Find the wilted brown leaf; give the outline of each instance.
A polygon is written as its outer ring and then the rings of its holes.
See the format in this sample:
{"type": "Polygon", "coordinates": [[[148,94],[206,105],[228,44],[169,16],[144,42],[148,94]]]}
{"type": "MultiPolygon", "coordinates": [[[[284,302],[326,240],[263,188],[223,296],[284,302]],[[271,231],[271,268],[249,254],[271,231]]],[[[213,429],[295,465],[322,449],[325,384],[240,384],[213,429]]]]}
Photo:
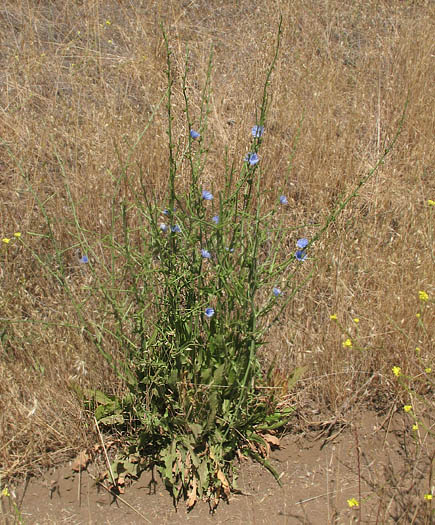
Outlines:
{"type": "Polygon", "coordinates": [[[125,490],[125,477],[123,476],[119,476],[117,480],[117,487],[119,494],[124,494],[125,490]]]}
{"type": "Polygon", "coordinates": [[[192,483],[192,487],[187,499],[186,504],[187,508],[190,510],[195,504],[197,500],[197,481],[196,477],[194,477],[192,483]]]}
{"type": "Polygon", "coordinates": [[[266,457],[268,457],[270,453],[270,446],[266,441],[266,446],[264,446],[261,444],[257,444],[258,450],[261,456],[266,457]]]}
{"type": "Polygon", "coordinates": [[[230,490],[228,481],[223,472],[219,469],[218,468],[217,476],[220,481],[221,481],[222,485],[222,487],[226,496],[229,497],[230,495],[230,490]]]}
{"type": "Polygon", "coordinates": [[[266,435],[262,435],[263,439],[268,443],[273,446],[279,447],[280,445],[280,439],[273,435],[269,434],[264,434],[266,435]]]}
{"type": "Polygon", "coordinates": [[[85,451],[81,451],[72,463],[72,469],[74,472],[78,472],[84,470],[85,470],[91,459],[90,455],[85,451]]]}

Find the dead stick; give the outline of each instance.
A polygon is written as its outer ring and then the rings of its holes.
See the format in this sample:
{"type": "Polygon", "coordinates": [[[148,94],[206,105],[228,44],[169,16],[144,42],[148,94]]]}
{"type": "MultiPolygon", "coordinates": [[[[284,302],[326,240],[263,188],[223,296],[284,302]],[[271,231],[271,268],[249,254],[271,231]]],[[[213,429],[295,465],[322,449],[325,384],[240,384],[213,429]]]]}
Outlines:
{"type": "Polygon", "coordinates": [[[361,450],[359,446],[359,440],[358,435],[357,428],[355,425],[354,430],[355,439],[357,458],[358,480],[358,496],[359,500],[358,511],[358,524],[360,525],[361,524],[362,514],[361,508],[362,504],[361,493],[361,471],[360,456],[361,450]]]}
{"type": "Polygon", "coordinates": [[[321,498],[326,497],[333,494],[335,494],[338,492],[335,490],[333,490],[320,495],[315,496],[302,500],[295,502],[295,505],[302,504],[315,500],[321,498]]]}
{"type": "Polygon", "coordinates": [[[113,485],[116,486],[116,482],[113,473],[104,442],[100,431],[98,423],[94,415],[94,419],[95,423],[104,452],[106,461],[111,478],[113,485]]]}
{"type": "Polygon", "coordinates": [[[113,496],[115,496],[117,500],[119,500],[132,510],[146,521],[146,522],[151,524],[151,523],[144,515],[125,500],[120,496],[118,494],[114,495],[113,491],[107,487],[100,481],[96,479],[93,475],[89,473],[89,475],[97,484],[103,488],[110,494],[113,496]]]}
{"type": "Polygon", "coordinates": [[[80,463],[79,468],[79,472],[78,489],[78,497],[79,507],[81,507],[81,484],[82,470],[82,466],[80,463]]]}

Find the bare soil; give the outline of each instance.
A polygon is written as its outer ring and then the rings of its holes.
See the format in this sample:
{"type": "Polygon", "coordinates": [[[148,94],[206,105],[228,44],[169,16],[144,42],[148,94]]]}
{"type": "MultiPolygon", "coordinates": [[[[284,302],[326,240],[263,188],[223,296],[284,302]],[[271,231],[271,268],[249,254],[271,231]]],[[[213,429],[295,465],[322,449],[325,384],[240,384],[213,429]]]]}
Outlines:
{"type": "MultiPolygon", "coordinates": [[[[119,499],[95,484],[92,477],[98,475],[95,464],[80,474],[73,474],[70,465],[47,473],[40,478],[34,478],[16,489],[15,496],[24,524],[116,524],[131,525],[143,523],[175,524],[230,523],[269,524],[329,524],[368,523],[430,523],[430,504],[422,496],[429,491],[430,453],[426,453],[428,445],[409,430],[409,419],[402,413],[381,415],[370,412],[362,415],[349,426],[331,425],[310,433],[283,436],[280,448],[271,452],[271,462],[280,474],[282,486],[279,486],[271,474],[259,465],[247,461],[240,465],[238,484],[241,493],[232,495],[228,503],[221,502],[214,514],[210,513],[208,504],[200,502],[188,513],[182,501],[175,510],[169,494],[158,477],[147,472],[129,486],[119,499]],[[354,498],[359,502],[359,506],[350,507],[348,501],[354,498]]],[[[3,502],[4,524],[13,524],[12,508],[7,509],[3,502]]]]}

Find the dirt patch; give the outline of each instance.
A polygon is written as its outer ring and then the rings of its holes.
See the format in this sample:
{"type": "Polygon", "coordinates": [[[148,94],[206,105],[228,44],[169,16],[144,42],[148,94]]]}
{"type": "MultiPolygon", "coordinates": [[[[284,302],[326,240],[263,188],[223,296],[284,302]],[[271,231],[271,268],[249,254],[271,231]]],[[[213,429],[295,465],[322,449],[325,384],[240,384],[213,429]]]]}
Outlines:
{"type": "MultiPolygon", "coordinates": [[[[158,476],[154,479],[151,472],[144,473],[141,478],[126,489],[121,501],[96,485],[92,477],[96,473],[93,466],[80,475],[72,473],[70,465],[48,473],[40,479],[32,479],[14,491],[24,524],[120,524],[130,525],[142,523],[176,524],[193,523],[311,524],[360,522],[365,523],[430,523],[430,502],[423,500],[429,489],[431,463],[428,443],[409,432],[409,421],[401,414],[382,417],[373,413],[365,413],[349,428],[331,427],[319,437],[319,433],[284,436],[281,448],[272,452],[271,462],[281,475],[281,488],[268,472],[257,464],[247,462],[241,465],[238,483],[240,494],[231,495],[229,503],[221,503],[212,516],[206,503],[199,504],[188,514],[183,504],[175,511],[170,497],[158,476]],[[348,501],[353,498],[359,502],[359,506],[350,507],[348,501]]],[[[4,502],[4,523],[13,524],[12,508],[7,509],[4,502]]]]}

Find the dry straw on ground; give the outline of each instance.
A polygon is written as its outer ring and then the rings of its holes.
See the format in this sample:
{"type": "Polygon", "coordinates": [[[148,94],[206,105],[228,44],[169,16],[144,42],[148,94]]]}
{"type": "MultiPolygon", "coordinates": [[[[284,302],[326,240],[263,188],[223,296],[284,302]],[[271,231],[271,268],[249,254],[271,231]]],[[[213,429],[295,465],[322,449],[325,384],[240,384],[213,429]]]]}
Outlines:
{"type": "MultiPolygon", "coordinates": [[[[272,97],[261,163],[271,206],[281,191],[288,196],[288,224],[307,224],[294,235],[310,237],[341,195],[347,193],[372,166],[396,130],[406,99],[409,103],[402,135],[391,157],[313,250],[317,275],[298,296],[270,340],[264,359],[276,358],[283,378],[301,364],[308,365],[306,375],[286,402],[294,402],[307,421],[328,413],[350,418],[351,410],[371,403],[382,409],[408,401],[390,369],[399,365],[405,374],[417,375],[433,358],[434,307],[418,298],[419,289],[434,297],[433,209],[427,203],[435,198],[434,154],[434,74],[433,62],[434,6],[432,2],[326,1],[201,0],[189,2],[86,0],[80,2],[4,0],[0,9],[0,235],[12,242],[0,246],[0,463],[3,477],[31,472],[69,457],[94,439],[91,425],[73,391],[72,384],[113,389],[122,388],[86,336],[65,326],[76,321],[76,314],[60,286],[36,264],[13,234],[20,231],[22,240],[44,258],[53,257],[51,245],[43,239],[47,227],[35,200],[35,193],[45,203],[57,241],[69,260],[69,283],[78,295],[91,280],[77,261],[72,214],[64,185],[67,179],[84,228],[104,236],[109,225],[113,185],[119,166],[154,111],[155,119],[130,160],[130,184],[134,189],[140,165],[149,186],[162,196],[168,175],[165,109],[161,101],[166,88],[165,57],[160,23],[165,27],[171,43],[176,74],[181,78],[187,44],[190,50],[189,92],[194,116],[198,109],[210,51],[213,47],[212,108],[207,138],[211,151],[204,181],[217,187],[223,175],[223,153],[226,147],[237,163],[245,154],[273,45],[280,11],[283,16],[283,43],[272,81],[272,97]],[[342,347],[347,336],[329,317],[333,313],[352,335],[356,332],[364,350],[342,347]],[[26,184],[21,174],[25,172],[33,191],[26,184]]],[[[181,91],[175,86],[174,107],[176,140],[186,135],[181,91]]],[[[89,304],[86,315],[100,317],[99,304],[89,304]]],[[[106,344],[115,353],[123,350],[106,344]]],[[[289,238],[289,253],[295,243],[289,238]]]]}

